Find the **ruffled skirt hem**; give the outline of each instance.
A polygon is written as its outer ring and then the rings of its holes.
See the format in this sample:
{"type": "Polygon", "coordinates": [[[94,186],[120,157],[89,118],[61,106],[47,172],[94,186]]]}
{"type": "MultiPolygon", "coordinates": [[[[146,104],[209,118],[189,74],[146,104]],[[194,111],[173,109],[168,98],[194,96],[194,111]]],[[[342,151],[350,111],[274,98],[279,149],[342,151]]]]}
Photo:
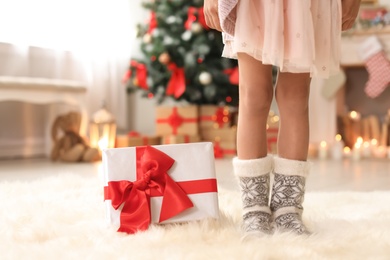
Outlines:
{"type": "Polygon", "coordinates": [[[302,73],[309,73],[313,77],[321,77],[326,78],[338,72],[339,68],[341,33],[341,0],[303,0],[292,3],[287,0],[245,0],[238,3],[234,37],[224,37],[225,44],[222,56],[228,58],[237,59],[237,53],[245,53],[267,64],[277,66],[281,72],[302,73]]]}

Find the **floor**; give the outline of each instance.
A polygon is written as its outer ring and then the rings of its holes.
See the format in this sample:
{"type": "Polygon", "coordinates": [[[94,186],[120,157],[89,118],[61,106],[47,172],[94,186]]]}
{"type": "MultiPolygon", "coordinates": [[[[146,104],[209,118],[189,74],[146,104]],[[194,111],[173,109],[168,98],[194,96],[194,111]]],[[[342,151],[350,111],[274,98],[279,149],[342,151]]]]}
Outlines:
{"type": "MultiPolygon", "coordinates": [[[[307,191],[367,191],[390,190],[390,159],[367,159],[359,161],[355,161],[348,159],[339,161],[331,160],[312,160],[312,167],[311,174],[308,179],[306,187],[307,191]]],[[[95,163],[74,163],[70,164],[66,163],[53,162],[44,158],[38,158],[36,159],[0,160],[0,182],[5,181],[30,181],[49,176],[73,173],[79,174],[88,178],[95,178],[101,175],[102,171],[102,166],[101,162],[95,163]]],[[[237,189],[237,184],[232,172],[231,164],[231,160],[227,159],[216,159],[216,170],[219,187],[226,189],[237,189]]]]}

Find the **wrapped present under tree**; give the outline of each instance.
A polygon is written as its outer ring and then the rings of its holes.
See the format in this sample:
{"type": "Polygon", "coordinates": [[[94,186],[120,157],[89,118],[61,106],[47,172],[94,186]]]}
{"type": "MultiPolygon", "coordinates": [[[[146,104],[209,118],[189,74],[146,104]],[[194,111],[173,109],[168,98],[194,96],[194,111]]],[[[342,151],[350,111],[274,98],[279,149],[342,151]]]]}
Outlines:
{"type": "Polygon", "coordinates": [[[214,129],[202,130],[202,140],[213,142],[214,146],[214,152],[215,158],[231,158],[237,155],[236,146],[236,134],[237,132],[235,127],[231,127],[233,128],[214,129]]]}
{"type": "Polygon", "coordinates": [[[195,105],[190,105],[186,106],[156,106],[156,134],[160,136],[181,134],[194,136],[199,134],[198,115],[198,107],[195,105]]]}
{"type": "Polygon", "coordinates": [[[191,143],[200,142],[201,140],[199,135],[186,135],[180,134],[178,135],[167,135],[162,137],[162,144],[176,144],[187,143],[191,143]]]}
{"type": "Polygon", "coordinates": [[[231,125],[231,121],[230,108],[226,106],[203,105],[202,105],[200,106],[199,107],[199,124],[200,130],[213,128],[217,129],[222,128],[229,128],[231,125]]]}

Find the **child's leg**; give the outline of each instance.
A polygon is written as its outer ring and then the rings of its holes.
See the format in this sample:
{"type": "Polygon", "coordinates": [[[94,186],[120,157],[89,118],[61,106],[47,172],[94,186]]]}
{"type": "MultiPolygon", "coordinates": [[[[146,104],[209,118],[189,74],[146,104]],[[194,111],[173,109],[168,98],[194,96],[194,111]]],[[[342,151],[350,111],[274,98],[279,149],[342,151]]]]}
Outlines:
{"type": "Polygon", "coordinates": [[[266,123],[273,96],[272,77],[272,67],[263,65],[262,63],[246,54],[239,53],[238,58],[240,70],[239,103],[239,114],[237,134],[237,147],[238,157],[233,159],[233,165],[235,174],[239,179],[243,205],[243,224],[245,232],[257,234],[267,233],[271,233],[271,212],[269,206],[270,174],[272,167],[272,157],[267,156],[266,135],[266,123]]]}
{"type": "Polygon", "coordinates": [[[280,73],[276,89],[276,98],[280,115],[280,127],[278,141],[278,156],[274,160],[274,181],[272,190],[271,205],[270,205],[277,228],[284,231],[291,231],[300,234],[305,233],[309,233],[302,222],[303,203],[305,191],[305,180],[309,173],[309,164],[307,160],[309,138],[309,121],[308,102],[310,90],[310,79],[309,74],[280,73]]]}
{"type": "Polygon", "coordinates": [[[296,160],[306,161],[308,152],[309,136],[309,111],[308,106],[310,90],[310,76],[306,73],[299,74],[295,73],[279,73],[276,88],[276,99],[280,115],[280,124],[278,140],[278,155],[281,157],[296,160]]]}
{"type": "Polygon", "coordinates": [[[272,72],[272,66],[268,65],[264,65],[259,61],[248,55],[243,53],[238,53],[240,85],[239,83],[239,113],[237,135],[237,151],[239,159],[253,159],[265,157],[267,154],[266,131],[266,125],[269,112],[273,97],[272,72]]]}

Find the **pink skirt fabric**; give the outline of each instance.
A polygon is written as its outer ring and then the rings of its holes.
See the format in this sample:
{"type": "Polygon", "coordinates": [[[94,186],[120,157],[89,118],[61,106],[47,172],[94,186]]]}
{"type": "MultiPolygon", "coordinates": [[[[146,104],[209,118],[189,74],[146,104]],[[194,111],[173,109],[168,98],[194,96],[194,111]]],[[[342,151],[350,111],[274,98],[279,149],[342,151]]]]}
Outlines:
{"type": "Polygon", "coordinates": [[[341,33],[341,0],[301,0],[297,1],[289,0],[240,0],[237,7],[237,17],[234,37],[224,37],[225,45],[222,56],[229,58],[237,58],[237,53],[241,52],[246,53],[259,60],[264,64],[269,64],[279,67],[281,72],[303,73],[308,71],[311,76],[326,78],[338,72],[339,68],[341,33]]]}

